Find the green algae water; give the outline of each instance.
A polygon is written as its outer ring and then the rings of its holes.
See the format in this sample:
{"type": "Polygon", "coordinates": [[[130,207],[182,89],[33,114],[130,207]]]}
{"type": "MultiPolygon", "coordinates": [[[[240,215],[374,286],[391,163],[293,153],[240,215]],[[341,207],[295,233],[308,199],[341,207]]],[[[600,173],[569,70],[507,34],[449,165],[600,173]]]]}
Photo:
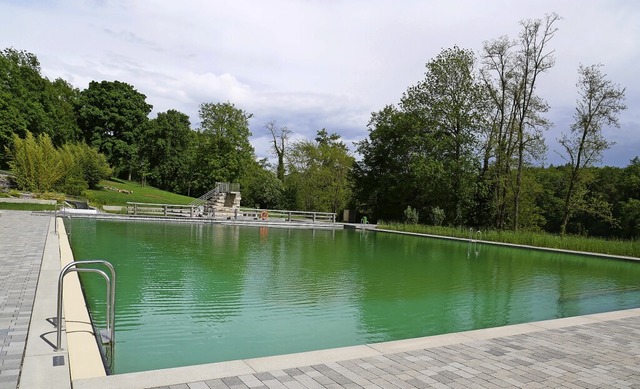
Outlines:
{"type": "MultiPolygon", "coordinates": [[[[640,263],[394,234],[345,230],[312,230],[202,224],[106,221],[83,219],[65,220],[75,259],[106,259],[114,265],[117,275],[116,318],[116,342],[111,364],[114,374],[289,353],[410,338],[482,328],[640,307],[640,263]]],[[[104,323],[104,279],[84,272],[81,278],[95,323],[104,323]]]]}

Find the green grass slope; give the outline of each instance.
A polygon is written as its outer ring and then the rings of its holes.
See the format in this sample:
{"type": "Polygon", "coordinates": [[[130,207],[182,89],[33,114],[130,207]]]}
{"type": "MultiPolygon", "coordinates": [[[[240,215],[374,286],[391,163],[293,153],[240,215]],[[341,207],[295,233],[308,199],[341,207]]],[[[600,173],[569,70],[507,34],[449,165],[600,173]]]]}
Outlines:
{"type": "Polygon", "coordinates": [[[98,190],[89,190],[85,191],[87,199],[92,205],[118,205],[122,206],[129,202],[151,203],[158,204],[168,204],[185,205],[190,203],[195,199],[193,198],[165,191],[149,186],[142,186],[138,183],[122,180],[113,179],[109,180],[104,180],[100,182],[102,188],[98,190]]]}

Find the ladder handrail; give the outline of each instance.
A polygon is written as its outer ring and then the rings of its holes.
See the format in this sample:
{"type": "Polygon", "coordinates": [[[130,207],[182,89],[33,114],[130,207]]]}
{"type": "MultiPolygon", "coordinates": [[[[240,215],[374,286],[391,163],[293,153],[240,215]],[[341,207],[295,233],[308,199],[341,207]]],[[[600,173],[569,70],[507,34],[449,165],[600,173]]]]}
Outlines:
{"type": "Polygon", "coordinates": [[[62,301],[64,276],[71,272],[90,272],[102,275],[107,283],[107,289],[106,304],[107,308],[106,323],[110,338],[110,342],[114,343],[115,313],[115,280],[116,274],[112,264],[104,260],[89,260],[85,261],[75,261],[68,264],[62,269],[59,275],[58,282],[57,311],[57,318],[56,322],[57,332],[57,336],[56,351],[61,350],[61,341],[62,301]],[[111,278],[102,270],[93,268],[81,268],[75,267],[79,264],[101,264],[106,266],[110,270],[111,278]]]}

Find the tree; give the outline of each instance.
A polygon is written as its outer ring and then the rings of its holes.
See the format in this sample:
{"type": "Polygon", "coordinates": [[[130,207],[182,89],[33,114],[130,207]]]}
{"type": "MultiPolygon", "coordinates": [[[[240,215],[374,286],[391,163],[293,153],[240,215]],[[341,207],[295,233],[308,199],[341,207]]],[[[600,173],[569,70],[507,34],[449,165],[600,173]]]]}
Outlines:
{"type": "Polygon", "coordinates": [[[152,106],[146,103],[146,96],[135,90],[133,86],[119,81],[106,81],[98,82],[92,81],[87,88],[80,93],[79,104],[77,111],[79,125],[83,133],[85,142],[89,145],[97,148],[101,153],[105,154],[116,175],[131,179],[134,173],[138,172],[140,162],[138,156],[141,130],[148,120],[147,115],[151,112],[152,106]]]}
{"type": "Polygon", "coordinates": [[[378,112],[374,112],[368,125],[369,131],[368,137],[357,143],[357,151],[363,157],[354,166],[351,177],[353,182],[355,203],[359,211],[370,216],[371,220],[401,220],[404,210],[409,205],[417,206],[413,203],[419,194],[414,184],[418,181],[412,168],[412,157],[417,154],[417,133],[410,116],[395,106],[389,105],[378,112]]]}
{"type": "Polygon", "coordinates": [[[316,211],[337,213],[346,208],[351,196],[349,177],[350,171],[355,161],[337,133],[329,134],[323,129],[317,132],[317,136],[314,141],[303,140],[295,142],[292,146],[288,166],[289,173],[285,185],[293,206],[297,209],[308,211],[316,211]]]}
{"type": "Polygon", "coordinates": [[[579,80],[577,84],[579,96],[574,117],[574,122],[571,126],[569,134],[564,134],[559,141],[566,151],[570,168],[564,204],[561,231],[563,235],[566,231],[567,223],[575,211],[575,205],[581,202],[585,191],[581,188],[580,175],[585,168],[600,160],[603,151],[609,148],[612,143],[606,140],[602,134],[602,127],[606,125],[619,127],[618,114],[626,108],[623,102],[625,98],[625,90],[606,79],[606,75],[601,72],[602,65],[580,66],[578,70],[579,80]]]}
{"type": "Polygon", "coordinates": [[[35,136],[45,133],[49,135],[54,146],[59,146],[65,143],[77,140],[78,130],[73,109],[77,92],[67,83],[59,79],[52,82],[40,75],[40,64],[35,54],[10,48],[0,51],[0,167],[7,167],[8,159],[3,152],[5,147],[11,148],[14,134],[23,139],[28,131],[35,136]]]}
{"type": "Polygon", "coordinates": [[[277,128],[275,119],[265,124],[265,128],[268,130],[272,137],[272,150],[276,155],[278,162],[276,170],[276,177],[282,182],[284,182],[285,174],[285,165],[284,161],[287,148],[287,142],[291,133],[291,131],[286,127],[277,128]]]}
{"type": "Polygon", "coordinates": [[[539,76],[554,65],[553,51],[548,50],[548,44],[557,31],[555,24],[560,18],[556,13],[546,15],[544,20],[537,19],[521,21],[522,30],[517,41],[512,41],[507,37],[484,43],[483,56],[484,67],[482,73],[483,78],[493,102],[492,126],[486,137],[482,175],[490,173],[494,192],[494,203],[495,225],[499,228],[505,228],[508,220],[507,208],[507,199],[512,191],[513,211],[511,216],[513,229],[517,230],[519,226],[520,205],[523,171],[528,158],[536,159],[541,157],[546,149],[541,131],[551,124],[540,115],[548,110],[546,102],[534,94],[539,76]],[[514,161],[516,180],[510,179],[514,161]],[[490,159],[494,161],[493,167],[488,166],[490,159]]]}
{"type": "Polygon", "coordinates": [[[429,175],[422,177],[422,181],[441,183],[437,191],[431,190],[431,199],[437,199],[437,204],[432,205],[442,207],[449,221],[453,224],[465,224],[473,203],[477,170],[477,161],[478,135],[485,125],[486,103],[483,87],[475,79],[475,59],[472,51],[455,48],[444,50],[433,60],[426,64],[427,71],[424,80],[415,86],[409,88],[402,98],[401,107],[411,118],[417,127],[419,150],[419,156],[429,175]]]}
{"type": "Polygon", "coordinates": [[[76,114],[75,110],[78,104],[80,96],[80,91],[63,79],[59,78],[50,83],[47,79],[47,84],[44,93],[44,105],[47,116],[50,120],[51,126],[45,130],[52,138],[53,144],[59,147],[67,143],[74,143],[82,140],[82,135],[76,119],[76,114]]]}
{"type": "Polygon", "coordinates": [[[148,182],[155,187],[165,190],[182,193],[187,193],[190,179],[189,165],[190,151],[195,135],[191,129],[188,115],[175,110],[158,113],[156,118],[149,121],[143,130],[141,137],[143,141],[140,146],[141,159],[149,168],[147,175],[148,182]]]}
{"type": "Polygon", "coordinates": [[[232,103],[207,103],[201,104],[199,112],[201,120],[200,128],[196,135],[193,165],[191,169],[193,176],[193,186],[196,193],[204,193],[214,187],[216,182],[239,182],[249,170],[250,165],[255,162],[254,150],[249,141],[251,134],[249,127],[249,120],[253,115],[235,107],[232,103]]]}
{"type": "Polygon", "coordinates": [[[426,220],[435,206],[444,211],[446,221],[451,224],[467,224],[473,207],[477,181],[479,136],[486,124],[487,99],[475,73],[475,58],[471,51],[455,47],[442,51],[437,57],[426,64],[425,79],[414,86],[409,87],[398,107],[388,106],[381,111],[373,114],[369,127],[369,138],[358,143],[358,150],[363,159],[356,164],[353,174],[356,200],[360,209],[375,219],[400,220],[406,207],[415,208],[426,220]]]}
{"type": "Polygon", "coordinates": [[[62,148],[58,149],[64,173],[60,180],[55,185],[56,189],[67,194],[80,195],[86,189],[97,189],[100,180],[111,177],[112,172],[104,155],[99,153],[96,149],[89,146],[82,142],[72,144],[65,144],[62,148]]]}
{"type": "Polygon", "coordinates": [[[271,170],[270,166],[267,163],[266,159],[253,163],[247,173],[240,182],[242,193],[242,204],[249,207],[272,209],[280,209],[284,208],[284,185],[271,170]]]}

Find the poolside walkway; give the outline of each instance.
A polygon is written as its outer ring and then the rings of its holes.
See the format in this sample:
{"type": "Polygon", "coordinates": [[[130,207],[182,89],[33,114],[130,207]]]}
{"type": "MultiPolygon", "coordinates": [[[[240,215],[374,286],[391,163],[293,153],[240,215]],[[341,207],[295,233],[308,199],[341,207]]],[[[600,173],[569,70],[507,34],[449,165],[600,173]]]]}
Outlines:
{"type": "MultiPolygon", "coordinates": [[[[537,388],[555,387],[572,388],[640,388],[640,309],[628,310],[473,331],[400,341],[297,354],[111,376],[101,378],[73,380],[73,389],[96,388],[226,389],[257,388],[304,389],[323,388],[498,388],[516,387],[537,388]]],[[[26,212],[3,211],[0,221],[0,389],[16,388],[21,370],[27,330],[41,261],[51,217],[36,216],[26,212]]],[[[26,377],[20,377],[21,388],[31,375],[22,370],[26,377]]],[[[43,344],[41,339],[28,337],[27,342],[36,341],[43,344]]]]}
{"type": "Polygon", "coordinates": [[[0,389],[13,389],[17,387],[26,341],[41,263],[51,218],[40,216],[32,216],[30,212],[3,211],[0,220],[0,389]]]}
{"type": "MultiPolygon", "coordinates": [[[[343,360],[335,354],[334,360],[322,363],[305,364],[306,355],[302,354],[287,363],[277,357],[269,363],[270,358],[242,361],[254,369],[241,374],[223,375],[214,364],[197,374],[210,374],[211,379],[192,380],[177,384],[162,386],[154,386],[158,389],[254,389],[373,388],[586,388],[640,388],[640,309],[556,320],[419,339],[381,344],[362,357],[343,360]],[[283,364],[283,368],[260,369],[270,365],[283,364]],[[461,341],[456,341],[456,337],[462,337],[461,341]],[[582,324],[572,325],[571,321],[582,324]]],[[[110,381],[118,387],[144,387],[145,377],[135,378],[135,373],[127,379],[110,381]]],[[[107,382],[94,381],[77,387],[109,388],[107,382]]],[[[227,369],[243,369],[239,366],[228,365],[227,369]]],[[[354,353],[349,349],[345,349],[345,354],[354,353]]]]}

